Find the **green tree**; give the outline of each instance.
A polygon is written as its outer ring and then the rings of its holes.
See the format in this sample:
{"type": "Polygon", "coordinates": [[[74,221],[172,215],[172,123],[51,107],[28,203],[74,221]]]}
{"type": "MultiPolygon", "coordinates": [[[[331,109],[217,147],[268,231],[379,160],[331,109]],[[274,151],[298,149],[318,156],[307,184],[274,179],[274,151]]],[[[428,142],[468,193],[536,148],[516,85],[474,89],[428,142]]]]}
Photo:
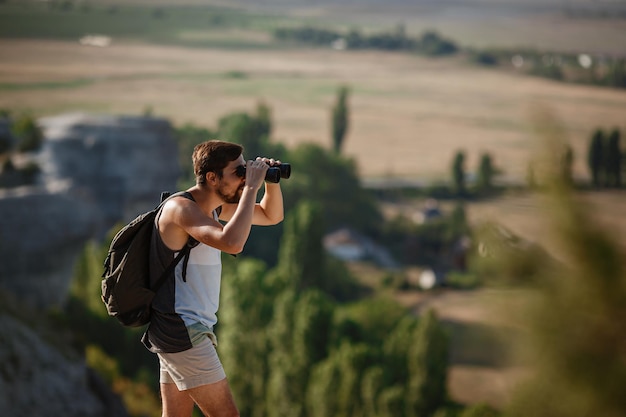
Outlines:
{"type": "Polygon", "coordinates": [[[269,372],[268,365],[268,357],[270,350],[270,342],[265,328],[272,317],[275,294],[272,287],[266,279],[267,270],[264,263],[256,259],[246,258],[224,268],[224,278],[222,282],[222,307],[220,311],[220,324],[218,333],[220,345],[225,347],[220,355],[240,411],[242,415],[253,417],[261,417],[265,415],[267,376],[269,372]]]}
{"type": "Polygon", "coordinates": [[[384,371],[382,366],[370,366],[363,374],[363,378],[361,384],[361,396],[363,404],[363,417],[376,417],[379,415],[378,404],[378,399],[384,387],[384,371]]]}
{"type": "Polygon", "coordinates": [[[605,159],[606,183],[607,186],[616,187],[616,188],[621,187],[621,172],[622,168],[621,166],[622,158],[620,146],[620,132],[618,129],[614,129],[607,138],[607,150],[605,159]]]}
{"type": "Polygon", "coordinates": [[[590,140],[588,151],[587,166],[588,164],[592,179],[592,184],[596,187],[601,185],[604,172],[604,134],[601,129],[597,129],[593,134],[590,140]]]}
{"type": "Polygon", "coordinates": [[[347,102],[349,91],[348,87],[342,85],[337,92],[337,99],[335,104],[332,109],[332,130],[333,148],[337,154],[341,152],[349,125],[348,106],[347,102]]]}
{"type": "Polygon", "coordinates": [[[481,157],[481,158],[477,175],[477,179],[476,186],[479,192],[488,192],[492,190],[493,186],[493,179],[496,173],[493,163],[491,155],[485,152],[481,157]]]}
{"type": "Polygon", "coordinates": [[[306,402],[307,417],[325,417],[338,415],[338,400],[337,393],[341,386],[341,369],[335,358],[330,357],[314,366],[311,371],[310,382],[307,389],[306,402]]]}
{"type": "Polygon", "coordinates": [[[326,256],[322,243],[322,239],[324,231],[324,219],[319,205],[308,201],[304,201],[286,216],[284,233],[279,250],[278,270],[281,275],[294,284],[299,291],[309,288],[319,288],[324,290],[328,288],[325,271],[326,256]]]}
{"type": "Polygon", "coordinates": [[[470,233],[470,227],[467,218],[464,203],[456,203],[452,212],[446,222],[446,228],[444,238],[447,244],[454,244],[461,237],[470,233]]]}
{"type": "Polygon", "coordinates": [[[337,350],[332,354],[335,356],[340,369],[341,381],[339,389],[335,394],[337,397],[337,412],[334,416],[341,417],[348,417],[362,415],[362,402],[361,394],[362,390],[361,383],[363,379],[363,375],[370,365],[376,358],[375,350],[367,344],[349,344],[345,343],[337,350]]]}
{"type": "Polygon", "coordinates": [[[280,157],[283,155],[275,155],[277,147],[270,146],[271,124],[271,112],[269,107],[262,102],[257,105],[256,114],[249,114],[245,112],[233,113],[223,117],[218,122],[218,137],[223,140],[236,142],[244,146],[244,151],[246,158],[253,159],[259,156],[280,157]]]}
{"type": "Polygon", "coordinates": [[[380,417],[394,417],[406,415],[405,408],[405,387],[400,385],[397,385],[384,389],[381,393],[378,399],[378,408],[380,417]]]}
{"type": "Polygon", "coordinates": [[[334,306],[327,296],[321,292],[316,290],[310,290],[303,293],[299,298],[294,311],[294,321],[292,330],[293,344],[293,359],[297,365],[306,371],[314,364],[326,357],[328,353],[329,341],[334,306]]]}
{"type": "Polygon", "coordinates": [[[561,173],[564,183],[569,184],[573,184],[573,176],[572,169],[573,171],[574,153],[572,147],[567,144],[564,148],[561,158],[560,164],[561,168],[561,173]]]}
{"type": "Polygon", "coordinates": [[[328,231],[347,226],[368,234],[375,234],[382,223],[382,216],[378,207],[372,196],[364,190],[361,186],[355,161],[326,150],[316,144],[302,144],[290,152],[291,163],[295,170],[291,178],[283,183],[286,209],[290,210],[303,200],[315,201],[323,210],[324,225],[328,231]]]}
{"type": "Polygon", "coordinates": [[[406,417],[413,417],[429,416],[445,403],[447,395],[446,390],[448,362],[448,339],[434,311],[430,309],[425,316],[421,317],[418,325],[413,335],[413,342],[409,351],[408,364],[410,373],[406,397],[406,417]]]}
{"type": "Polygon", "coordinates": [[[191,123],[187,123],[182,126],[175,129],[174,136],[177,142],[179,160],[179,164],[181,168],[181,175],[179,181],[179,189],[185,189],[195,184],[195,176],[192,161],[192,156],[195,146],[207,140],[216,139],[216,134],[207,128],[195,125],[191,123]]]}
{"type": "Polygon", "coordinates": [[[470,406],[463,411],[460,415],[460,417],[500,417],[502,413],[500,413],[492,407],[486,404],[481,403],[470,406]]]}
{"type": "Polygon", "coordinates": [[[626,88],[626,59],[615,59],[610,65],[607,73],[605,79],[606,84],[613,87],[622,88],[626,88]]]}
{"type": "Polygon", "coordinates": [[[15,119],[12,128],[12,133],[17,140],[16,149],[19,152],[32,152],[40,149],[44,139],[42,130],[37,124],[35,118],[29,114],[23,114],[15,119]]]}
{"type": "Polygon", "coordinates": [[[308,290],[299,295],[291,290],[286,290],[277,301],[277,306],[271,323],[270,340],[271,351],[270,356],[270,376],[267,388],[267,403],[272,405],[268,410],[268,416],[302,416],[304,412],[309,380],[312,368],[326,357],[331,320],[333,312],[333,304],[321,292],[314,290],[308,290]]]}
{"type": "Polygon", "coordinates": [[[409,378],[409,367],[408,363],[409,357],[409,351],[412,341],[411,335],[414,334],[417,324],[417,320],[411,316],[406,316],[396,325],[385,340],[383,346],[383,354],[385,366],[384,382],[385,386],[391,386],[397,384],[405,385],[409,378]]]}
{"type": "MultiPolygon", "coordinates": [[[[74,277],[71,283],[70,291],[71,295],[81,300],[87,309],[92,313],[102,317],[106,317],[106,310],[101,298],[102,265],[108,251],[108,245],[92,241],[88,241],[79,256],[74,267],[74,277]]],[[[113,235],[110,234],[105,241],[109,243],[112,239],[113,235]]]]}
{"type": "Polygon", "coordinates": [[[268,383],[266,389],[266,404],[272,405],[267,410],[267,417],[298,416],[302,413],[302,402],[298,390],[292,383],[293,379],[299,377],[297,370],[292,360],[293,344],[292,330],[294,323],[294,313],[297,300],[297,294],[294,288],[286,289],[275,298],[273,318],[266,329],[270,344],[268,383]]]}
{"type": "Polygon", "coordinates": [[[0,135],[0,157],[7,155],[12,148],[13,144],[13,141],[11,136],[8,131],[6,132],[1,132],[0,135]]]}
{"type": "Polygon", "coordinates": [[[465,169],[465,153],[462,151],[458,151],[455,155],[452,165],[452,175],[453,189],[455,193],[459,196],[464,196],[466,193],[466,183],[465,178],[466,174],[465,169]]]}

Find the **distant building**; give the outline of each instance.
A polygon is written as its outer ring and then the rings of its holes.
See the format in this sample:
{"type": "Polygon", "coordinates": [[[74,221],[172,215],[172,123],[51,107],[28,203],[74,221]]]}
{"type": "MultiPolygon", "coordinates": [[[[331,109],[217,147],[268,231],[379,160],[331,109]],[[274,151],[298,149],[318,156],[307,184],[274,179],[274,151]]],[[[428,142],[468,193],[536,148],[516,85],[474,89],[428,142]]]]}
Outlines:
{"type": "Polygon", "coordinates": [[[437,200],[433,199],[427,199],[422,209],[415,214],[413,220],[418,224],[423,224],[436,219],[442,217],[442,213],[437,200]]]}
{"type": "Polygon", "coordinates": [[[370,259],[380,266],[391,269],[395,269],[399,268],[399,264],[395,261],[387,249],[383,246],[379,245],[369,238],[360,234],[352,229],[343,228],[326,235],[323,240],[324,247],[329,254],[339,259],[347,261],[354,261],[370,259]]]}

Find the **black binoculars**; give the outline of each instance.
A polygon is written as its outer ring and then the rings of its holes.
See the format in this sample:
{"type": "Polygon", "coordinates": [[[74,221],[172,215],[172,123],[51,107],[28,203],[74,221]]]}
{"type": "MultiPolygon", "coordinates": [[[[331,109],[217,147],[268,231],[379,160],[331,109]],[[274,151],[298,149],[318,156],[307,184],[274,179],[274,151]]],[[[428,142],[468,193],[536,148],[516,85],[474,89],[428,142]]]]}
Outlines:
{"type": "MultiPolygon", "coordinates": [[[[289,163],[281,163],[280,165],[268,167],[270,168],[266,171],[265,181],[272,183],[278,183],[282,177],[286,179],[290,178],[291,172],[291,167],[289,163]]],[[[245,177],[246,169],[246,165],[241,165],[237,167],[236,175],[241,178],[245,177]]]]}

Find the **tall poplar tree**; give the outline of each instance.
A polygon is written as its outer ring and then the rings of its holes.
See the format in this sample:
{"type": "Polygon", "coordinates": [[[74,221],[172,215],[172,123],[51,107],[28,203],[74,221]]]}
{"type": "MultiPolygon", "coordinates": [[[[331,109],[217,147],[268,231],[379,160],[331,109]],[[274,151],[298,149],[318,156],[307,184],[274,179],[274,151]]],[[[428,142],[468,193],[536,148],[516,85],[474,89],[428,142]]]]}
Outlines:
{"type": "Polygon", "coordinates": [[[266,390],[268,374],[268,357],[270,350],[270,341],[265,328],[271,319],[275,300],[275,294],[265,278],[267,272],[264,263],[256,259],[246,258],[225,266],[225,278],[222,282],[222,307],[219,312],[220,324],[218,334],[220,345],[225,347],[220,354],[223,365],[229,377],[229,381],[242,416],[252,417],[264,417],[266,410],[266,390]]]}
{"type": "Polygon", "coordinates": [[[488,153],[484,153],[481,158],[478,171],[477,176],[476,188],[481,192],[489,192],[493,187],[493,178],[495,175],[495,169],[493,165],[492,156],[488,153]]]}
{"type": "Polygon", "coordinates": [[[599,187],[601,185],[604,172],[604,159],[603,155],[604,147],[604,135],[602,129],[597,129],[593,134],[590,140],[588,151],[587,163],[591,174],[592,183],[595,187],[599,187]]]}
{"type": "Polygon", "coordinates": [[[336,153],[340,153],[342,149],[347,131],[349,127],[349,120],[347,99],[348,99],[349,90],[345,85],[339,88],[337,95],[337,100],[332,109],[332,130],[333,148],[336,153]]]}
{"type": "Polygon", "coordinates": [[[616,188],[621,187],[621,169],[622,171],[621,163],[622,161],[620,145],[620,132],[618,129],[614,129],[608,137],[606,161],[607,186],[616,187],[616,188]]]}
{"type": "Polygon", "coordinates": [[[430,309],[420,320],[413,334],[413,343],[408,353],[409,378],[406,399],[406,417],[419,417],[432,415],[437,409],[444,405],[447,395],[446,391],[448,362],[448,339],[434,311],[430,309]]]}
{"type": "Polygon", "coordinates": [[[452,173],[453,189],[456,194],[460,196],[464,196],[466,192],[465,175],[465,153],[462,151],[458,151],[455,155],[452,166],[452,173]]]}
{"type": "Polygon", "coordinates": [[[327,289],[325,269],[326,261],[322,240],[325,230],[322,211],[319,205],[305,200],[289,213],[285,220],[285,231],[280,245],[278,265],[279,274],[286,280],[294,282],[299,291],[308,288],[318,288],[323,290],[327,289]]]}

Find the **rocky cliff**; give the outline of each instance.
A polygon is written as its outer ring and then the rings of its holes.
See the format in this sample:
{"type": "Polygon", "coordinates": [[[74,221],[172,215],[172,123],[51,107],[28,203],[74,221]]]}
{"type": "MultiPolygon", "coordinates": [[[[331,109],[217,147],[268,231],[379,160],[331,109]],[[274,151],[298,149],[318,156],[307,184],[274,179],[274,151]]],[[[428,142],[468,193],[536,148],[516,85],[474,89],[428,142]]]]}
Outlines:
{"type": "Polygon", "coordinates": [[[139,213],[153,208],[158,202],[161,191],[174,191],[179,173],[177,148],[169,122],[164,119],[145,117],[92,115],[78,113],[41,119],[40,124],[44,132],[45,142],[38,158],[42,173],[42,181],[48,189],[60,191],[92,204],[98,218],[98,232],[105,232],[119,220],[129,221],[139,213]]]}
{"type": "Polygon", "coordinates": [[[76,258],[86,241],[92,238],[100,238],[116,223],[128,221],[158,204],[160,193],[165,190],[174,191],[179,174],[177,149],[168,121],[161,119],[140,117],[69,114],[40,120],[45,139],[41,152],[35,156],[42,170],[39,187],[0,190],[0,287],[7,289],[29,303],[44,309],[64,303],[76,258]]]}
{"type": "Polygon", "coordinates": [[[73,417],[128,417],[120,398],[112,392],[95,372],[87,367],[83,359],[69,344],[68,340],[53,327],[43,315],[39,317],[30,310],[28,315],[17,299],[2,295],[0,309],[0,408],[2,415],[17,417],[29,417],[39,415],[73,417]]]}
{"type": "Polygon", "coordinates": [[[69,114],[40,120],[45,139],[42,150],[35,157],[42,171],[38,186],[0,190],[0,411],[12,416],[52,415],[105,417],[127,415],[119,401],[67,343],[52,343],[42,330],[38,318],[28,323],[6,309],[6,297],[16,300],[17,310],[26,309],[35,311],[35,317],[44,317],[46,311],[65,302],[78,255],[88,240],[101,238],[114,224],[128,221],[158,204],[160,193],[165,190],[174,191],[179,173],[177,147],[168,122],[162,119],[138,117],[69,114]]]}

